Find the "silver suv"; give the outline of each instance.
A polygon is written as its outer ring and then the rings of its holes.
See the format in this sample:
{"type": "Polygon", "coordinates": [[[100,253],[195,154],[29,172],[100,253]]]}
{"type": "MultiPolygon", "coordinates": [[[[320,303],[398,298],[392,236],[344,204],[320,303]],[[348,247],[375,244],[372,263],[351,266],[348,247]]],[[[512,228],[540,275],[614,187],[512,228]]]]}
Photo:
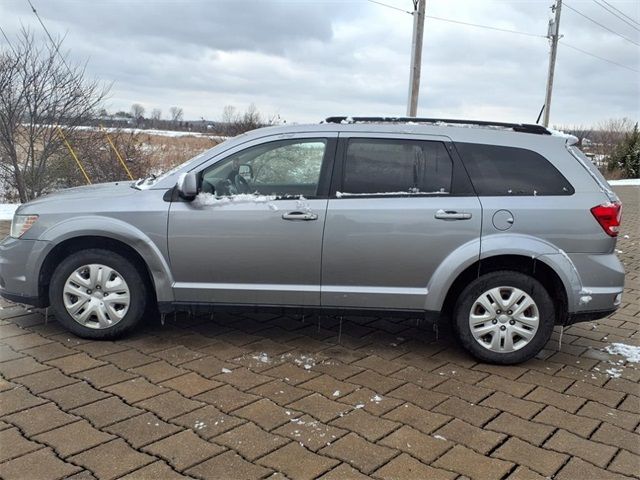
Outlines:
{"type": "Polygon", "coordinates": [[[575,145],[575,138],[556,134],[536,125],[424,119],[331,117],[321,124],[264,128],[232,138],[157,178],[80,187],[55,193],[20,206],[13,220],[10,235],[0,245],[0,294],[10,300],[40,307],[51,306],[61,324],[79,336],[97,339],[115,338],[136,325],[151,306],[161,312],[238,307],[317,309],[334,312],[389,312],[450,319],[464,347],[481,360],[507,365],[532,358],[547,342],[554,326],[601,318],[613,312],[621,302],[625,271],[614,253],[622,206],[600,173],[575,145]]]}

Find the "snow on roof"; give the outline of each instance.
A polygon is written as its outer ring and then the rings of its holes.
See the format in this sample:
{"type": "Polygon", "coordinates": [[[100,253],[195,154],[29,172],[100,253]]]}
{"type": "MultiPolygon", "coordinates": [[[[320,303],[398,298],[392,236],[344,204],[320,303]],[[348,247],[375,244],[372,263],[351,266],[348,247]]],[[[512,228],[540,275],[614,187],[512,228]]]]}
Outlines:
{"type": "Polygon", "coordinates": [[[567,139],[567,144],[570,145],[574,145],[578,143],[579,139],[575,136],[559,130],[557,130],[547,127],[547,129],[551,134],[552,136],[563,137],[567,139]]]}

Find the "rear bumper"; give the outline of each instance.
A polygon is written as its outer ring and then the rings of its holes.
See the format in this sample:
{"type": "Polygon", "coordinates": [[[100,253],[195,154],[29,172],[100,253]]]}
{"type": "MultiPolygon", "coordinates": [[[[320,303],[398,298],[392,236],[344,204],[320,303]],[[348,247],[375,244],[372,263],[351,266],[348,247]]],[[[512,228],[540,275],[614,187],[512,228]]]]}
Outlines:
{"type": "Polygon", "coordinates": [[[592,321],[600,319],[607,317],[616,311],[616,308],[609,310],[589,311],[569,314],[564,325],[566,326],[582,322],[592,321]]]}
{"type": "Polygon", "coordinates": [[[622,294],[624,289],[625,274],[623,265],[616,255],[612,254],[568,254],[575,267],[580,279],[579,289],[574,290],[573,304],[569,303],[569,314],[575,316],[591,316],[590,320],[606,316],[616,310],[621,303],[622,294]]]}

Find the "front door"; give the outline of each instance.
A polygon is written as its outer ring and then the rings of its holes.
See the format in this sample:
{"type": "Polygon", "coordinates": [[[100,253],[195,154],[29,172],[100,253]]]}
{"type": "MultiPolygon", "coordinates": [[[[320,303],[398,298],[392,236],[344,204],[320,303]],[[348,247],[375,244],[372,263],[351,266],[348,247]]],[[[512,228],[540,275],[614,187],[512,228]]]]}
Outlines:
{"type": "Polygon", "coordinates": [[[261,305],[319,305],[322,237],[326,211],[328,187],[336,140],[324,133],[319,137],[289,138],[262,142],[240,149],[202,169],[199,174],[201,190],[194,201],[172,201],[169,213],[168,237],[170,261],[175,280],[174,291],[176,301],[195,303],[248,304],[261,305]]]}
{"type": "Polygon", "coordinates": [[[324,239],[321,302],[323,306],[359,308],[423,310],[429,293],[427,286],[432,275],[442,261],[459,247],[480,238],[481,228],[481,206],[469,183],[468,177],[447,138],[416,135],[409,139],[394,138],[390,135],[340,134],[339,156],[337,160],[331,197],[328,205],[324,239]]]}

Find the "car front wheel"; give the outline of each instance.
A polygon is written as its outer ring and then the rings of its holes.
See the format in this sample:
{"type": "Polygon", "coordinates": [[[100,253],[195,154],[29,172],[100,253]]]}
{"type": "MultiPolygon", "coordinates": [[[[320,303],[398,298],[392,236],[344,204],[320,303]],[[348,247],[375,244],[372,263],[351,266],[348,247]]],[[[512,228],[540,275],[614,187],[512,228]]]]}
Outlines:
{"type": "Polygon", "coordinates": [[[147,288],[143,277],[135,266],[128,259],[111,251],[100,249],[88,249],[74,253],[62,261],[55,270],[51,279],[49,291],[50,302],[60,323],[75,334],[81,337],[96,339],[113,339],[133,328],[143,316],[147,299],[147,288]]]}
{"type": "Polygon", "coordinates": [[[554,304],[548,292],[538,280],[523,273],[510,271],[498,271],[481,276],[472,282],[463,290],[456,303],[454,315],[455,327],[462,345],[474,356],[486,362],[501,364],[513,364],[525,361],[533,357],[542,349],[549,339],[555,323],[555,311],[554,304]]]}

